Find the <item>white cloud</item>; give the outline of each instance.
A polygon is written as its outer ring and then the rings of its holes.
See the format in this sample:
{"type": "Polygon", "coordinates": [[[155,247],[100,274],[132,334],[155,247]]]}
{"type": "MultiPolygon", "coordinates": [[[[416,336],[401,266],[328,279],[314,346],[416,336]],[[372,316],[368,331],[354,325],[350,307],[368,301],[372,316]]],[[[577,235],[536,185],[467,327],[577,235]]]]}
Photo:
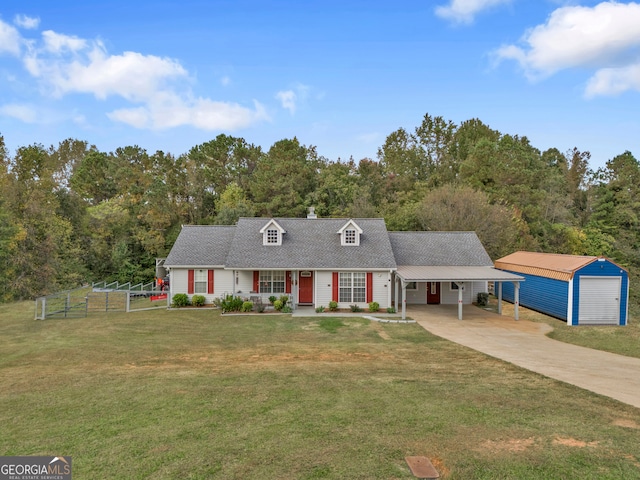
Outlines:
{"type": "Polygon", "coordinates": [[[7,53],[17,56],[19,56],[21,51],[21,37],[16,28],[0,20],[0,54],[7,53]]]}
{"type": "Polygon", "coordinates": [[[451,0],[449,5],[436,7],[435,12],[439,17],[459,23],[469,24],[472,23],[476,15],[482,11],[499,5],[510,3],[511,0],[451,0]]]}
{"type": "MultiPolygon", "coordinates": [[[[256,101],[251,108],[232,102],[221,102],[206,98],[194,98],[186,83],[190,81],[189,74],[177,60],[134,52],[125,52],[119,55],[109,54],[102,42],[61,34],[48,30],[43,32],[41,41],[21,38],[15,28],[0,21],[0,54],[9,45],[13,45],[11,52],[19,56],[21,45],[25,46],[22,61],[28,73],[41,82],[43,94],[56,97],[79,93],[90,94],[101,100],[116,96],[127,101],[132,105],[107,113],[110,119],[138,128],[161,130],[186,125],[205,130],[236,130],[269,118],[264,107],[256,101]]],[[[26,109],[7,106],[1,112],[26,121],[33,118],[26,109]]]]}
{"type": "Polygon", "coordinates": [[[11,117],[19,120],[25,123],[35,123],[38,118],[36,111],[31,106],[16,104],[7,104],[0,107],[0,115],[11,117]]]}
{"type": "Polygon", "coordinates": [[[633,90],[640,91],[640,63],[618,68],[607,68],[598,70],[594,76],[588,82],[585,91],[585,95],[589,98],[601,95],[614,95],[622,93],[628,90],[633,90]]]}
{"type": "Polygon", "coordinates": [[[86,48],[87,46],[87,41],[74,36],[69,36],[56,33],[50,30],[42,32],[45,49],[49,52],[57,54],[63,53],[66,51],[73,52],[77,52],[86,48]]]}
{"type": "Polygon", "coordinates": [[[14,18],[14,24],[24,29],[37,29],[40,23],[40,19],[36,17],[30,17],[26,15],[16,15],[14,18]]]}
{"type": "Polygon", "coordinates": [[[640,46],[640,4],[633,2],[625,4],[607,0],[593,7],[569,6],[557,9],[550,16],[546,24],[539,25],[527,32],[522,39],[524,46],[510,45],[503,46],[495,52],[497,60],[515,60],[522,68],[530,79],[543,78],[564,69],[579,67],[597,69],[596,75],[588,81],[587,95],[615,93],[637,87],[637,71],[640,60],[636,52],[640,46]]]}
{"type": "Polygon", "coordinates": [[[205,130],[227,130],[232,131],[247,127],[257,122],[269,119],[263,106],[255,100],[253,109],[247,108],[235,103],[213,101],[208,99],[201,98],[193,99],[183,99],[171,94],[158,96],[144,106],[133,108],[120,109],[107,114],[110,119],[128,124],[136,128],[145,129],[162,130],[186,125],[205,130]]]}
{"type": "Polygon", "coordinates": [[[229,86],[231,83],[231,78],[228,76],[223,76],[220,80],[221,85],[227,87],[225,86],[229,86]]]}
{"type": "Polygon", "coordinates": [[[296,108],[297,107],[296,103],[297,97],[296,93],[292,90],[285,91],[279,91],[275,96],[281,103],[282,108],[289,110],[291,115],[295,114],[296,108]]]}
{"type": "Polygon", "coordinates": [[[121,55],[108,55],[100,44],[96,44],[84,59],[74,59],[68,62],[52,62],[48,59],[40,64],[41,77],[47,75],[47,80],[55,89],[57,95],[75,92],[90,93],[100,99],[105,99],[111,95],[119,96],[131,101],[144,101],[154,97],[158,92],[162,92],[165,85],[169,80],[188,77],[185,69],[175,60],[153,56],[147,56],[134,52],[125,52],[121,55]]]}
{"type": "MultiPolygon", "coordinates": [[[[280,101],[282,108],[289,110],[291,115],[295,114],[300,104],[305,104],[309,96],[311,90],[310,86],[299,83],[292,89],[277,92],[276,96],[274,97],[280,101]]],[[[316,99],[321,99],[323,95],[318,95],[316,99]]]]}

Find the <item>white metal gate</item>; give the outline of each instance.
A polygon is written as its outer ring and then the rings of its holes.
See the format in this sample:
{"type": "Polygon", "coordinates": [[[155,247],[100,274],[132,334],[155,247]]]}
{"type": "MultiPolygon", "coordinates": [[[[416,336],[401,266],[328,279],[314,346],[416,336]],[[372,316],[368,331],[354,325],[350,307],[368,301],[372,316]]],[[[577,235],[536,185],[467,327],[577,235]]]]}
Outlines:
{"type": "Polygon", "coordinates": [[[620,321],[620,309],[621,287],[622,281],[621,277],[590,277],[580,276],[579,299],[579,313],[578,324],[583,325],[619,325],[620,321]]]}

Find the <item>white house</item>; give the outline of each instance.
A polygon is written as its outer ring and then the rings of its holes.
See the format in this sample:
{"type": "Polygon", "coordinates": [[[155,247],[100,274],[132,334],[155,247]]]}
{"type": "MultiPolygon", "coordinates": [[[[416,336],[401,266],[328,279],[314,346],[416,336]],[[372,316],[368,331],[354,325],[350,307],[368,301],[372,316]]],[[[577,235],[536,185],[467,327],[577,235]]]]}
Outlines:
{"type": "Polygon", "coordinates": [[[404,304],[456,304],[461,305],[473,302],[478,292],[487,292],[487,281],[519,281],[522,277],[494,269],[492,261],[474,232],[388,232],[382,218],[318,218],[311,215],[307,218],[240,218],[235,226],[184,226],[164,264],[169,269],[170,281],[169,303],[175,293],[202,294],[210,304],[215,298],[231,294],[249,298],[261,297],[266,303],[269,296],[289,295],[294,308],[303,305],[327,307],[332,300],[342,309],[355,304],[365,309],[370,302],[376,302],[383,308],[399,305],[404,313],[404,304]]]}

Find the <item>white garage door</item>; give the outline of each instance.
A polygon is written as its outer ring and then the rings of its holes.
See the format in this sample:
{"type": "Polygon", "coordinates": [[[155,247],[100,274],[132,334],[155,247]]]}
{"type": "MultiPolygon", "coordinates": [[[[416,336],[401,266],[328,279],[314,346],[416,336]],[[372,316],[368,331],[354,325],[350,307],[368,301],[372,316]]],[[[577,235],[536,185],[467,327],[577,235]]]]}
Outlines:
{"type": "Polygon", "coordinates": [[[579,306],[579,314],[578,323],[598,325],[607,324],[618,325],[619,323],[621,284],[621,277],[580,277],[579,306]]]}

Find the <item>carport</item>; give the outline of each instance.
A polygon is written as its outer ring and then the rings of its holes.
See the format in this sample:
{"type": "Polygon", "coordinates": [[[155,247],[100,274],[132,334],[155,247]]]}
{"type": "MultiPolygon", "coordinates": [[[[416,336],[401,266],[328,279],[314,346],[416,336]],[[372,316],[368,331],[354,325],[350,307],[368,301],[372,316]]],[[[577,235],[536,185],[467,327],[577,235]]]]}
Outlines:
{"type": "Polygon", "coordinates": [[[462,321],[463,311],[463,291],[465,283],[478,282],[494,282],[494,289],[497,293],[498,303],[498,312],[502,314],[502,282],[512,282],[514,286],[514,317],[517,321],[519,317],[518,309],[519,299],[519,283],[525,280],[523,276],[503,271],[487,266],[398,266],[395,276],[396,287],[395,292],[395,306],[399,305],[399,291],[402,291],[402,320],[406,319],[406,292],[407,284],[414,282],[418,283],[437,282],[452,282],[458,286],[458,319],[462,321]]]}

